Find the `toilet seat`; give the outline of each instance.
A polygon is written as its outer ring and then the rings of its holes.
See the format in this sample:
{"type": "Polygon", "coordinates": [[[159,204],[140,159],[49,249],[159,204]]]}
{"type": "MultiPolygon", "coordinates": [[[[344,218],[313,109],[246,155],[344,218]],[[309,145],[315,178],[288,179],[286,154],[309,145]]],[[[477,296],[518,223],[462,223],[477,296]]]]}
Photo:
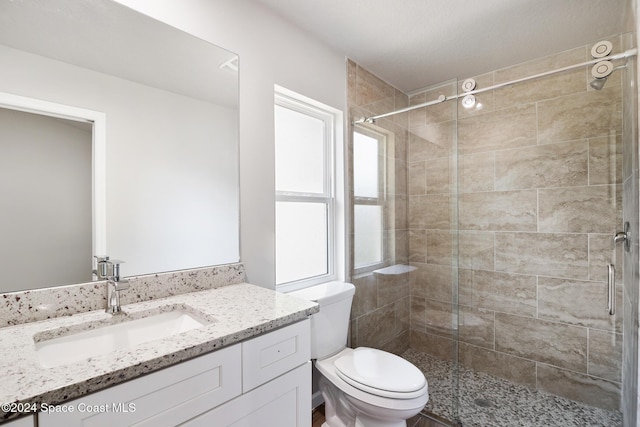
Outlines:
{"type": "Polygon", "coordinates": [[[358,389],[378,396],[396,399],[411,399],[421,396],[425,391],[426,380],[422,372],[411,363],[393,354],[381,350],[364,347],[360,347],[339,357],[333,362],[337,376],[350,385],[358,389]]]}

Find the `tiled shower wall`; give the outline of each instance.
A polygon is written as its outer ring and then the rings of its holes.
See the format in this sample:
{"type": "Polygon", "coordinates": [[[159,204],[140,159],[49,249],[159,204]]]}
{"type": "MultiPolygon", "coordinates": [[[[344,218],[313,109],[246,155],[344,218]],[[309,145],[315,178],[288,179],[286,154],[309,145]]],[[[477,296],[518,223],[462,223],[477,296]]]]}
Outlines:
{"type": "MultiPolygon", "coordinates": [[[[409,277],[408,273],[392,274],[384,274],[379,271],[359,273],[352,270],[350,276],[356,288],[351,315],[351,347],[366,346],[383,349],[396,353],[401,353],[407,349],[409,344],[409,277]]],[[[364,125],[387,135],[388,144],[385,157],[380,160],[380,164],[386,165],[386,176],[380,197],[384,199],[384,266],[408,263],[408,255],[406,199],[406,168],[408,121],[406,113],[378,120],[375,125],[364,125]]],[[[391,111],[408,106],[408,97],[361,67],[349,59],[348,64],[348,96],[350,121],[391,111]]],[[[353,132],[349,132],[348,158],[352,160],[353,146],[351,136],[353,132]]],[[[353,233],[350,239],[352,258],[349,265],[353,266],[353,233]]],[[[351,230],[353,231],[353,211],[350,215],[351,230]]],[[[353,189],[348,196],[353,200],[353,189]]]]}
{"type": "MultiPolygon", "coordinates": [[[[589,88],[590,70],[584,68],[476,95],[481,106],[466,110],[452,102],[416,110],[409,115],[408,176],[409,261],[419,269],[411,274],[411,347],[446,359],[454,355],[454,337],[459,336],[458,357],[463,365],[579,401],[609,409],[620,409],[622,342],[622,251],[612,251],[611,236],[620,227],[622,211],[622,71],[612,75],[601,92],[589,88]],[[618,263],[617,315],[607,315],[607,263],[618,263]],[[451,308],[458,298],[459,314],[451,308]]],[[[479,88],[590,60],[590,45],[475,77],[479,88]]],[[[409,103],[417,104],[451,92],[451,87],[442,87],[413,96],[409,103]]],[[[614,52],[621,51],[620,38],[613,38],[614,52]]]]}

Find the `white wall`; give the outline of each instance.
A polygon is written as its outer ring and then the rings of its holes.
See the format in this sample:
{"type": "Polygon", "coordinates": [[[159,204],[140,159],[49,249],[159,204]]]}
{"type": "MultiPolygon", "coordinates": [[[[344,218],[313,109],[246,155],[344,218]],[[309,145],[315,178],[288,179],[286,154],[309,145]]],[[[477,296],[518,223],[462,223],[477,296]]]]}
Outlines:
{"type": "Polygon", "coordinates": [[[275,227],[274,198],[274,130],[273,117],[274,83],[343,111],[346,107],[346,68],[344,55],[332,51],[297,28],[273,14],[262,6],[248,0],[116,0],[121,3],[190,33],[239,54],[240,72],[240,162],[241,260],[245,263],[248,281],[257,285],[273,288],[275,281],[275,262],[274,231],[275,227]]]}

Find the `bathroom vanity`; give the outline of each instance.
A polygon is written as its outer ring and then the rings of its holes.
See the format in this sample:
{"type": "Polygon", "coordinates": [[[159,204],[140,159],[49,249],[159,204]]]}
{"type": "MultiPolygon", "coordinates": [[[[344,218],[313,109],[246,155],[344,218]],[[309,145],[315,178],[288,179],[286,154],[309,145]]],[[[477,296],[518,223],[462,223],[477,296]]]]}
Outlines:
{"type": "Polygon", "coordinates": [[[310,328],[308,317],[319,310],[315,304],[246,283],[239,283],[213,289],[187,293],[123,305],[124,314],[115,316],[98,310],[0,328],[0,368],[5,373],[0,391],[0,423],[13,427],[33,427],[36,416],[40,427],[102,425],[201,426],[221,425],[310,426],[311,402],[310,328]],[[198,321],[183,332],[164,332],[164,336],[154,339],[155,322],[186,322],[181,316],[198,321]],[[127,329],[146,328],[140,341],[124,342],[118,328],[127,329]],[[95,342],[118,341],[120,348],[102,348],[87,341],[105,333],[95,342]],[[138,326],[140,319],[153,326],[138,326]]]}

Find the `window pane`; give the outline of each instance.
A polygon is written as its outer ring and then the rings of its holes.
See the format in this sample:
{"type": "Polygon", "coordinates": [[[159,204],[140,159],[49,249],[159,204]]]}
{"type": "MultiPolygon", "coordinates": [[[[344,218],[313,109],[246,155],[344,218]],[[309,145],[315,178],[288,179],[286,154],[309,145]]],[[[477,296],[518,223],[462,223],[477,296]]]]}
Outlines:
{"type": "Polygon", "coordinates": [[[324,122],[314,117],[277,105],[275,109],[276,177],[276,191],[315,193],[320,194],[324,193],[324,162],[325,158],[324,137],[324,122]]]}
{"type": "Polygon", "coordinates": [[[382,207],[377,205],[354,205],[354,259],[355,269],[382,262],[382,207]]]}
{"type": "Polygon", "coordinates": [[[327,205],[323,203],[285,202],[276,202],[276,283],[280,284],[302,279],[328,274],[327,239],[327,205]]]}
{"type": "Polygon", "coordinates": [[[358,197],[366,197],[377,198],[379,191],[379,140],[357,132],[354,132],[354,194],[358,197]]]}

